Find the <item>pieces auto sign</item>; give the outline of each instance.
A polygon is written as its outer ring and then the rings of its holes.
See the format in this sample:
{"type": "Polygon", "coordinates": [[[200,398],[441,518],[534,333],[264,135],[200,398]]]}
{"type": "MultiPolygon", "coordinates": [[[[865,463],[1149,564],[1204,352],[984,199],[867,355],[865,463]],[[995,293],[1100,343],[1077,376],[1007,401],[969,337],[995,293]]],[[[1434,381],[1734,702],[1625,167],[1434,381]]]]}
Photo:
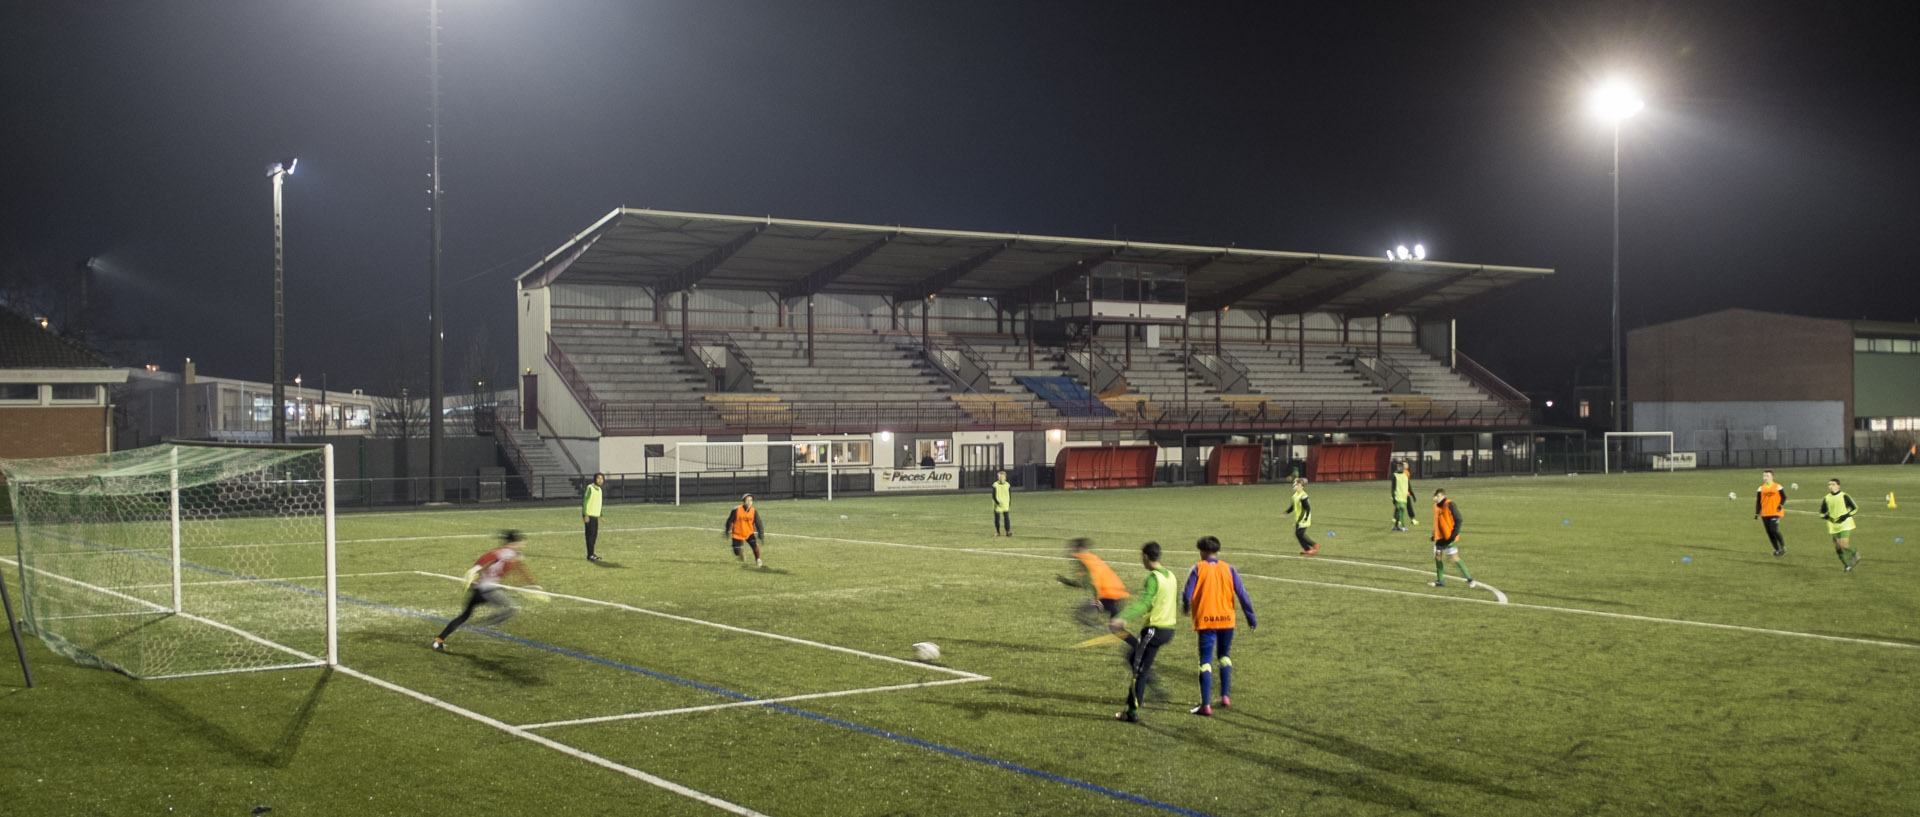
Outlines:
{"type": "Polygon", "coordinates": [[[955,490],[958,485],[958,469],[954,467],[937,467],[914,469],[876,469],[875,490],[881,492],[902,491],[955,490]]]}

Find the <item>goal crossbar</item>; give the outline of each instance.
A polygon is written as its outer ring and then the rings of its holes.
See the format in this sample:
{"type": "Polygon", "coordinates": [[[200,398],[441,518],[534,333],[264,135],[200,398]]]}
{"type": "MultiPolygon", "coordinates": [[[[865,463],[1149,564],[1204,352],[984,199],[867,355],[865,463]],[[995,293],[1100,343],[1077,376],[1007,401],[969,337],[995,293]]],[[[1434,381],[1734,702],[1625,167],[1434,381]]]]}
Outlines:
{"type": "MultiPolygon", "coordinates": [[[[738,447],[743,448],[753,446],[787,446],[790,452],[794,446],[823,444],[827,445],[849,442],[849,438],[750,441],[695,441],[667,443],[673,447],[672,454],[674,465],[674,506],[682,504],[681,490],[683,469],[680,448],[738,447]]],[[[833,501],[833,485],[834,465],[830,456],[825,464],[827,480],[826,501],[833,501]]]]}
{"type": "MultiPolygon", "coordinates": [[[[1667,445],[1667,456],[1670,463],[1675,452],[1674,443],[1674,433],[1670,431],[1642,431],[1640,432],[1604,432],[1603,437],[1603,473],[1610,473],[1611,442],[1616,438],[1665,438],[1667,445]]],[[[1673,470],[1670,465],[1668,470],[1673,470]]]]}

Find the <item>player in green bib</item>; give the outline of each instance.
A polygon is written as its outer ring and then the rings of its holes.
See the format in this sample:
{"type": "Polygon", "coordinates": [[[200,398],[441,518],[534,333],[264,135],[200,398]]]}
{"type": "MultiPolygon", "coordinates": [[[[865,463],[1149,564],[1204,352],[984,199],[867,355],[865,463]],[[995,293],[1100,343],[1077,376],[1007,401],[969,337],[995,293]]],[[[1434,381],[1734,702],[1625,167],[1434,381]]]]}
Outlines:
{"type": "Polygon", "coordinates": [[[996,480],[992,485],[994,520],[996,537],[1002,536],[1003,526],[1005,536],[1011,537],[1010,503],[1011,487],[1005,471],[998,471],[996,480]]]}
{"type": "Polygon", "coordinates": [[[1391,494],[1394,510],[1393,532],[1407,532],[1412,524],[1418,524],[1412,513],[1410,478],[1409,468],[1405,460],[1395,461],[1391,478],[1391,494]]]}
{"type": "Polygon", "coordinates": [[[1181,590],[1172,572],[1159,564],[1162,553],[1159,543],[1150,541],[1141,546],[1142,564],[1149,572],[1144,582],[1141,595],[1109,622],[1110,629],[1118,633],[1126,628],[1126,620],[1144,612],[1146,617],[1134,643],[1130,663],[1133,670],[1125,710],[1114,714],[1116,719],[1128,722],[1138,722],[1137,713],[1149,682],[1152,664],[1159,650],[1172,640],[1178,620],[1181,590]]]}
{"type": "Polygon", "coordinates": [[[603,487],[605,483],[605,475],[597,472],[590,483],[585,486],[582,495],[582,510],[587,560],[599,563],[602,559],[596,553],[596,547],[603,507],[603,487]]]}
{"type": "Polygon", "coordinates": [[[1308,530],[1312,523],[1312,512],[1309,496],[1306,491],[1307,480],[1303,478],[1295,478],[1292,483],[1293,491],[1290,504],[1286,512],[1291,516],[1294,523],[1297,542],[1301,548],[1301,555],[1315,555],[1318,551],[1318,545],[1308,536],[1308,530]]]}
{"type": "Polygon", "coordinates": [[[1836,554],[1842,563],[1844,571],[1850,572],[1860,560],[1857,548],[1850,544],[1850,534],[1855,528],[1854,516],[1857,512],[1857,504],[1842,490],[1840,480],[1831,478],[1828,482],[1829,493],[1822,500],[1821,516],[1826,521],[1829,534],[1832,538],[1836,554]]]}

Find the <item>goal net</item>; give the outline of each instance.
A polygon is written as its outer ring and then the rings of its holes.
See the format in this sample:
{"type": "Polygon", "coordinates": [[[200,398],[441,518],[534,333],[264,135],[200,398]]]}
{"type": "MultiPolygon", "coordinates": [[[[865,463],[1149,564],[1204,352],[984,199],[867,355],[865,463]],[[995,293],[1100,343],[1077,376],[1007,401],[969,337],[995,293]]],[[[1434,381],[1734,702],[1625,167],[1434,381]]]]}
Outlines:
{"type": "Polygon", "coordinates": [[[1624,471],[1636,466],[1657,470],[1671,470],[1694,467],[1693,453],[1677,454],[1674,447],[1674,434],[1670,431],[1651,432],[1606,432],[1603,436],[1603,473],[1611,473],[1616,470],[1624,471]]]}
{"type": "Polygon", "coordinates": [[[137,450],[76,457],[0,461],[11,494],[25,624],[53,650],[77,662],[150,679],[333,664],[337,659],[332,446],[166,444],[137,450]]]}

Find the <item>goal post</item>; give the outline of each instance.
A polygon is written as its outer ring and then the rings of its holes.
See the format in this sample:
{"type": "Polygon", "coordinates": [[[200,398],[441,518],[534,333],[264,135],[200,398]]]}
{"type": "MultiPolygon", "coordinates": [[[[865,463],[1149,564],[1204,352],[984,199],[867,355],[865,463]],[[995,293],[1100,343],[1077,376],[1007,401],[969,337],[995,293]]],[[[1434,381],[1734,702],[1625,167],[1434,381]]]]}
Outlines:
{"type": "MultiPolygon", "coordinates": [[[[672,448],[674,496],[674,505],[682,505],[682,480],[687,463],[682,449],[710,450],[716,448],[738,448],[743,451],[753,447],[764,447],[770,450],[775,447],[785,447],[788,456],[792,456],[796,446],[842,443],[850,442],[847,438],[831,439],[813,439],[746,441],[693,441],[668,443],[672,448]]],[[[832,501],[835,467],[830,455],[824,464],[826,477],[826,501],[832,501]]],[[[708,461],[703,459],[698,464],[706,466],[708,461]]]]}
{"type": "MultiPolygon", "coordinates": [[[[1611,473],[1611,456],[1613,444],[1617,438],[1624,442],[1631,439],[1650,439],[1656,441],[1665,439],[1667,470],[1672,471],[1675,463],[1674,434],[1670,431],[1647,431],[1645,432],[1604,432],[1603,437],[1603,473],[1611,473]]],[[[1625,467],[1625,460],[1623,456],[1623,471],[1625,467]]]]}
{"type": "Polygon", "coordinates": [[[338,663],[337,567],[332,446],[326,445],[256,445],[182,442],[98,455],[28,460],[0,460],[13,502],[23,614],[28,628],[54,651],[74,661],[148,679],[330,665],[338,663]]]}

